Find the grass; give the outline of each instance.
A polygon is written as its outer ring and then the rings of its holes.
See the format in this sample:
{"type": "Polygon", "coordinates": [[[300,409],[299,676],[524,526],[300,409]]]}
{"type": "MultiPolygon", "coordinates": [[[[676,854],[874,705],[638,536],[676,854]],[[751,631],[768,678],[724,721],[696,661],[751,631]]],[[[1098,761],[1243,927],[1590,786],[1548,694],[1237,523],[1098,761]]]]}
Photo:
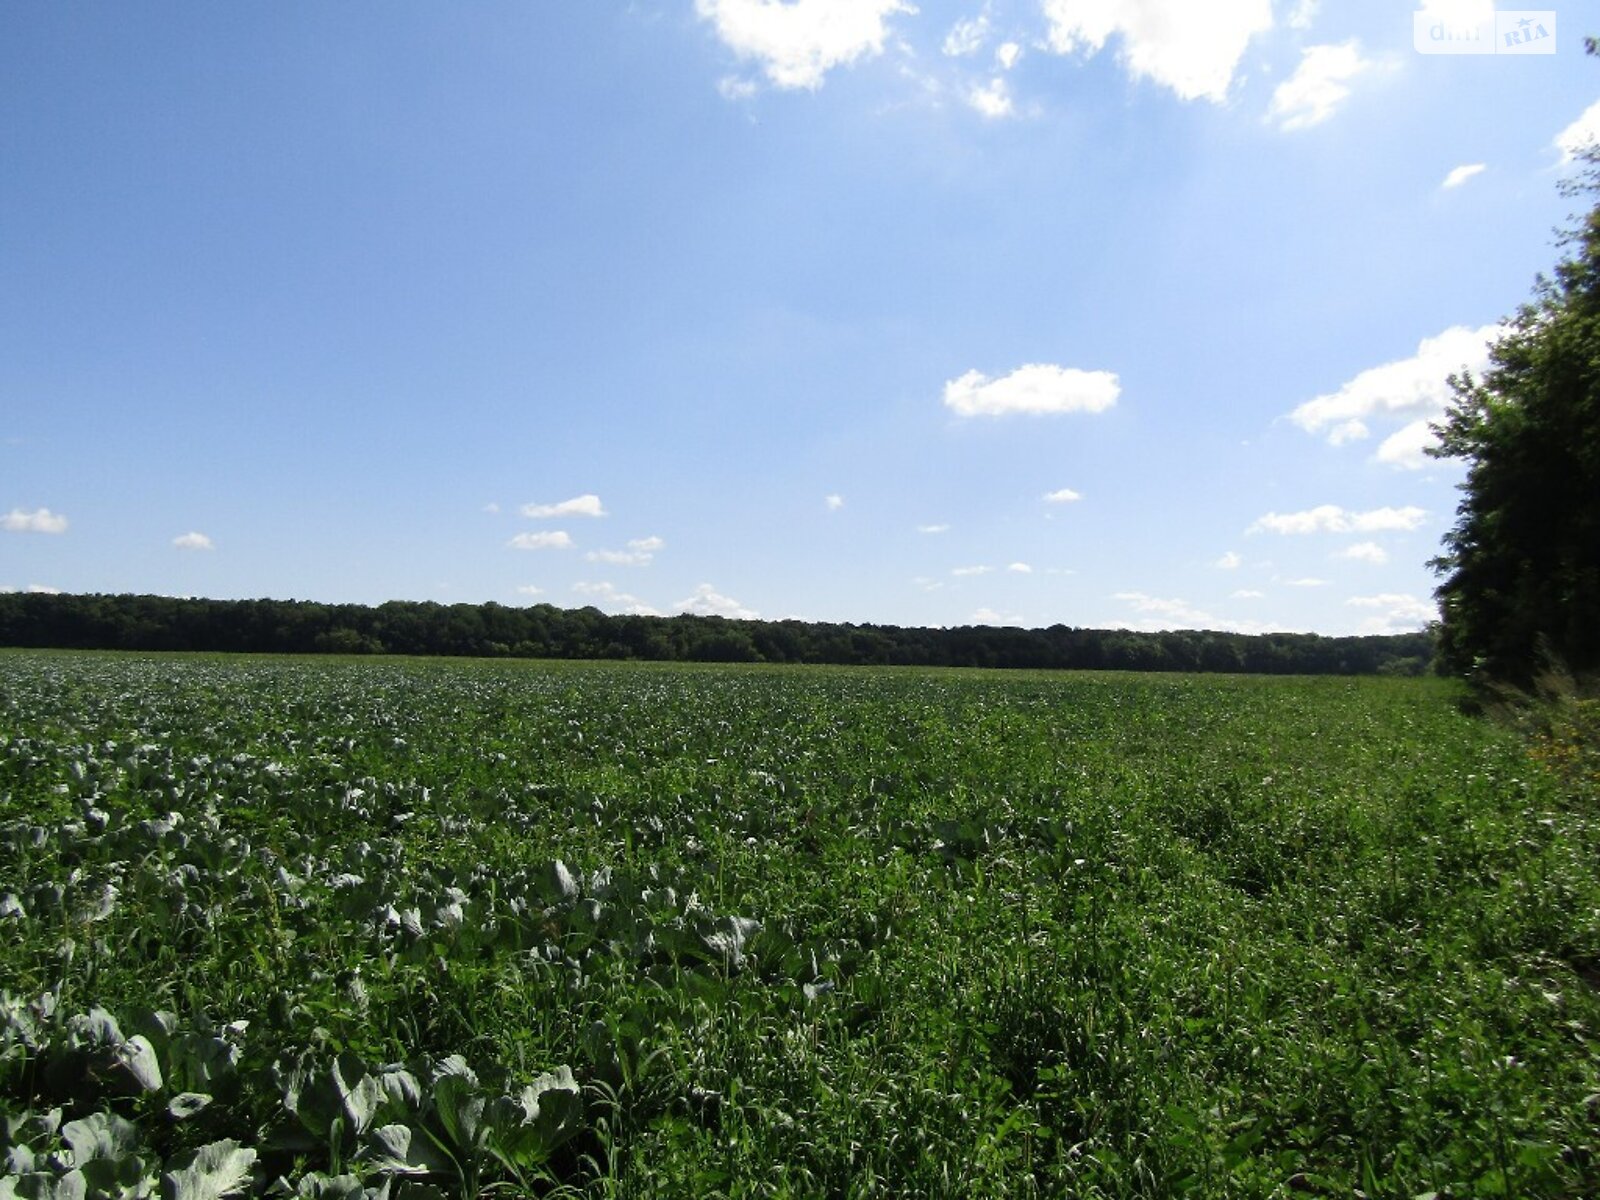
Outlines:
{"type": "MultiPolygon", "coordinates": [[[[62,1135],[22,1127],[21,1114],[120,1115],[138,1130],[141,1179],[171,1176],[203,1147],[225,1142],[253,1153],[249,1186],[312,1194],[578,1194],[598,1196],[1588,1196],[1600,1191],[1596,968],[1600,961],[1600,885],[1595,782],[1508,730],[1461,715],[1442,681],[10,654],[0,655],[0,894],[0,969],[11,1015],[0,1058],[0,1103],[40,1166],[62,1135]],[[175,1081],[199,1078],[166,1047],[161,1088],[130,1085],[127,1047],[151,1008],[171,1013],[179,1037],[227,1046],[233,1065],[187,1090],[214,1097],[197,1116],[174,1116],[175,1081]],[[370,1114],[294,1100],[330,1085],[335,1062],[345,1082],[406,1063],[418,1089],[370,1114]],[[121,1043],[95,1042],[69,1020],[100,1006],[119,1019],[121,1043]],[[398,1125],[429,1149],[403,1170],[376,1131],[398,1125]],[[97,1071],[95,1087],[59,1087],[49,1068],[74,1054],[97,1071]],[[539,1120],[506,1107],[530,1083],[551,1089],[539,1120]],[[452,1054],[474,1072],[471,1084],[445,1083],[452,1054]],[[570,1066],[572,1092],[549,1082],[570,1066]]],[[[72,1163],[59,1159],[11,1179],[59,1179],[72,1163]]]]}

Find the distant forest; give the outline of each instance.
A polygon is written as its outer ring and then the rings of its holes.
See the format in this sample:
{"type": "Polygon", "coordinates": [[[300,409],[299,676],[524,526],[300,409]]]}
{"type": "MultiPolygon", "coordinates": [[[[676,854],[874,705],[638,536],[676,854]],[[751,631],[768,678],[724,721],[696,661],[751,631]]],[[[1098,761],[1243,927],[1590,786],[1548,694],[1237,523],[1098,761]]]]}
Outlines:
{"type": "Polygon", "coordinates": [[[1147,632],[1085,629],[1056,625],[1042,629],[978,626],[935,628],[728,619],[712,616],[610,616],[594,608],[564,609],[545,604],[522,607],[394,601],[374,607],[277,600],[230,601],[133,595],[62,595],[0,593],[0,646],[111,650],[437,655],[534,658],[1268,673],[1272,674],[1421,674],[1433,660],[1434,642],[1431,633],[1354,637],[1283,633],[1252,635],[1207,631],[1147,632]]]}

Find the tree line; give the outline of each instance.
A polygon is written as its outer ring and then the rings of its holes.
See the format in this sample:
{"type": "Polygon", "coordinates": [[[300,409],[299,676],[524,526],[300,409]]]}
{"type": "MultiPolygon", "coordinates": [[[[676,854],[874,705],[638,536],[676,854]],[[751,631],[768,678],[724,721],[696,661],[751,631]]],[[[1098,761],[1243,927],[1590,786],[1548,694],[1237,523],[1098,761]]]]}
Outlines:
{"type": "Polygon", "coordinates": [[[673,661],[1318,674],[1422,673],[1433,658],[1433,638],[1428,632],[1390,636],[1334,637],[1289,633],[1250,635],[1213,631],[1151,632],[1073,628],[1060,624],[1040,629],[980,626],[936,628],[865,624],[738,620],[709,616],[610,616],[594,608],[392,601],[374,607],[284,600],[210,600],[141,595],[59,595],[14,593],[0,595],[0,645],[37,648],[280,653],[384,654],[673,661]]]}

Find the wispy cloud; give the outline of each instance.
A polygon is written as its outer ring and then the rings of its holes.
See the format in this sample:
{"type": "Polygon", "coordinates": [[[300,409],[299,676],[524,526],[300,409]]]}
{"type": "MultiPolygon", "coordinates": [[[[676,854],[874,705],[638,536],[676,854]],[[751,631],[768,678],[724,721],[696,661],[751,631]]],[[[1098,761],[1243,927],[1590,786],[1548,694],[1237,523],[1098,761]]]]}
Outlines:
{"type": "Polygon", "coordinates": [[[1374,615],[1363,621],[1361,632],[1379,634],[1415,630],[1438,618],[1438,609],[1434,603],[1403,593],[1383,593],[1374,595],[1349,597],[1345,605],[1374,611],[1374,615]]]}
{"type": "Polygon", "coordinates": [[[1448,190],[1457,188],[1487,170],[1487,165],[1483,163],[1458,165],[1449,172],[1442,182],[1441,187],[1448,190]]]}
{"type": "Polygon", "coordinates": [[[842,496],[838,494],[830,494],[824,497],[824,503],[827,510],[831,512],[840,510],[845,506],[845,502],[842,496]]]}
{"type": "Polygon", "coordinates": [[[721,41],[741,58],[757,62],[773,85],[781,89],[817,89],[830,70],[881,54],[889,31],[887,19],[898,13],[915,13],[915,8],[904,0],[793,0],[789,4],[769,0],[695,0],[697,16],[711,23],[721,41]]]}
{"type": "Polygon", "coordinates": [[[528,518],[541,519],[572,516],[597,518],[607,516],[599,496],[592,494],[584,494],[561,502],[548,504],[525,504],[520,510],[523,516],[528,518]]]}
{"type": "Polygon", "coordinates": [[[195,531],[190,531],[172,539],[172,545],[180,550],[189,551],[210,551],[214,549],[214,544],[211,538],[203,533],[195,531]]]}
{"type": "Polygon", "coordinates": [[[1205,99],[1219,103],[1225,100],[1237,67],[1251,38],[1271,30],[1273,23],[1271,0],[1210,0],[1203,4],[1190,0],[1042,0],[1048,26],[1048,46],[1057,53],[1099,52],[1113,35],[1120,37],[1119,63],[1135,78],[1146,78],[1167,87],[1184,100],[1205,99]]]}
{"type": "Polygon", "coordinates": [[[986,83],[972,85],[966,92],[967,105],[986,118],[993,120],[1012,116],[1016,111],[1007,80],[1002,76],[996,76],[986,83]]]}
{"type": "Polygon", "coordinates": [[[1057,414],[1079,412],[1099,413],[1114,406],[1120,394],[1120,385],[1116,374],[1103,371],[1088,371],[1049,364],[1027,364],[1002,377],[991,378],[974,369],[944,385],[944,405],[962,417],[988,416],[993,417],[1015,414],[1057,414]]]}
{"type": "Polygon", "coordinates": [[[526,585],[520,585],[515,588],[517,594],[528,597],[536,597],[545,594],[544,589],[535,585],[528,584],[526,585]]]}
{"type": "Polygon", "coordinates": [[[1555,145],[1561,153],[1563,164],[1575,161],[1589,147],[1600,141],[1600,100],[1591,105],[1576,119],[1559,133],[1554,140],[1555,145]]]}
{"type": "Polygon", "coordinates": [[[543,531],[539,532],[527,532],[516,535],[507,543],[510,547],[522,550],[570,549],[574,545],[573,540],[565,531],[543,531]]]}
{"type": "Polygon", "coordinates": [[[1272,511],[1264,515],[1250,526],[1246,533],[1269,532],[1286,535],[1303,535],[1319,533],[1366,533],[1390,531],[1407,531],[1416,529],[1426,517],[1426,510],[1413,506],[1379,508],[1362,512],[1351,511],[1330,503],[1299,512],[1280,514],[1272,511]]]}
{"type": "Polygon", "coordinates": [[[658,616],[663,614],[635,596],[621,591],[609,582],[597,582],[579,581],[572,586],[574,592],[587,598],[597,606],[609,612],[639,616],[658,616]]]}
{"type": "Polygon", "coordinates": [[[988,565],[974,565],[954,568],[950,573],[956,577],[971,577],[984,575],[993,572],[994,568],[988,565]]]}
{"type": "Polygon", "coordinates": [[[10,532],[27,532],[47,534],[61,534],[66,532],[69,527],[68,518],[47,508],[40,508],[30,512],[15,508],[0,518],[0,528],[10,532]]]}
{"type": "Polygon", "coordinates": [[[945,533],[949,531],[951,527],[947,524],[926,524],[917,526],[917,532],[921,534],[930,535],[935,535],[945,533]]]}
{"type": "Polygon", "coordinates": [[[1240,567],[1243,561],[1242,556],[1231,550],[1226,552],[1212,563],[1213,567],[1223,570],[1234,570],[1240,567]]]}
{"type": "Polygon", "coordinates": [[[943,54],[950,57],[968,57],[981,50],[989,35],[989,20],[986,13],[973,17],[959,19],[947,33],[942,46],[943,54]]]}
{"type": "Polygon", "coordinates": [[[666,545],[661,537],[652,536],[629,541],[626,550],[613,550],[603,549],[586,552],[586,561],[613,565],[634,566],[648,566],[653,560],[655,554],[666,545]]]}
{"type": "Polygon", "coordinates": [[[1302,59],[1293,75],[1277,87],[1266,115],[1284,131],[1293,131],[1312,127],[1329,119],[1350,96],[1350,81],[1370,68],[1371,63],[1363,57],[1358,43],[1351,41],[1345,43],[1314,46],[1303,51],[1302,59]]]}

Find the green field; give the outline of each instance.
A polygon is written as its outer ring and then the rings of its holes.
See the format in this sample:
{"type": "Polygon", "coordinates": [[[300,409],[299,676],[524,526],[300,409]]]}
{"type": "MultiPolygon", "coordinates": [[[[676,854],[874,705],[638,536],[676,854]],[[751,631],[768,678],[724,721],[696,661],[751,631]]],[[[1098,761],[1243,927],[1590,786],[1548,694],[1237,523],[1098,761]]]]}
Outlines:
{"type": "Polygon", "coordinates": [[[0,1196],[216,1196],[233,1190],[321,1197],[526,1195],[661,1196],[1590,1196],[1600,1193],[1600,834],[1594,788],[1552,776],[1511,733],[1461,715],[1441,681],[114,656],[0,653],[0,1196]]]}

